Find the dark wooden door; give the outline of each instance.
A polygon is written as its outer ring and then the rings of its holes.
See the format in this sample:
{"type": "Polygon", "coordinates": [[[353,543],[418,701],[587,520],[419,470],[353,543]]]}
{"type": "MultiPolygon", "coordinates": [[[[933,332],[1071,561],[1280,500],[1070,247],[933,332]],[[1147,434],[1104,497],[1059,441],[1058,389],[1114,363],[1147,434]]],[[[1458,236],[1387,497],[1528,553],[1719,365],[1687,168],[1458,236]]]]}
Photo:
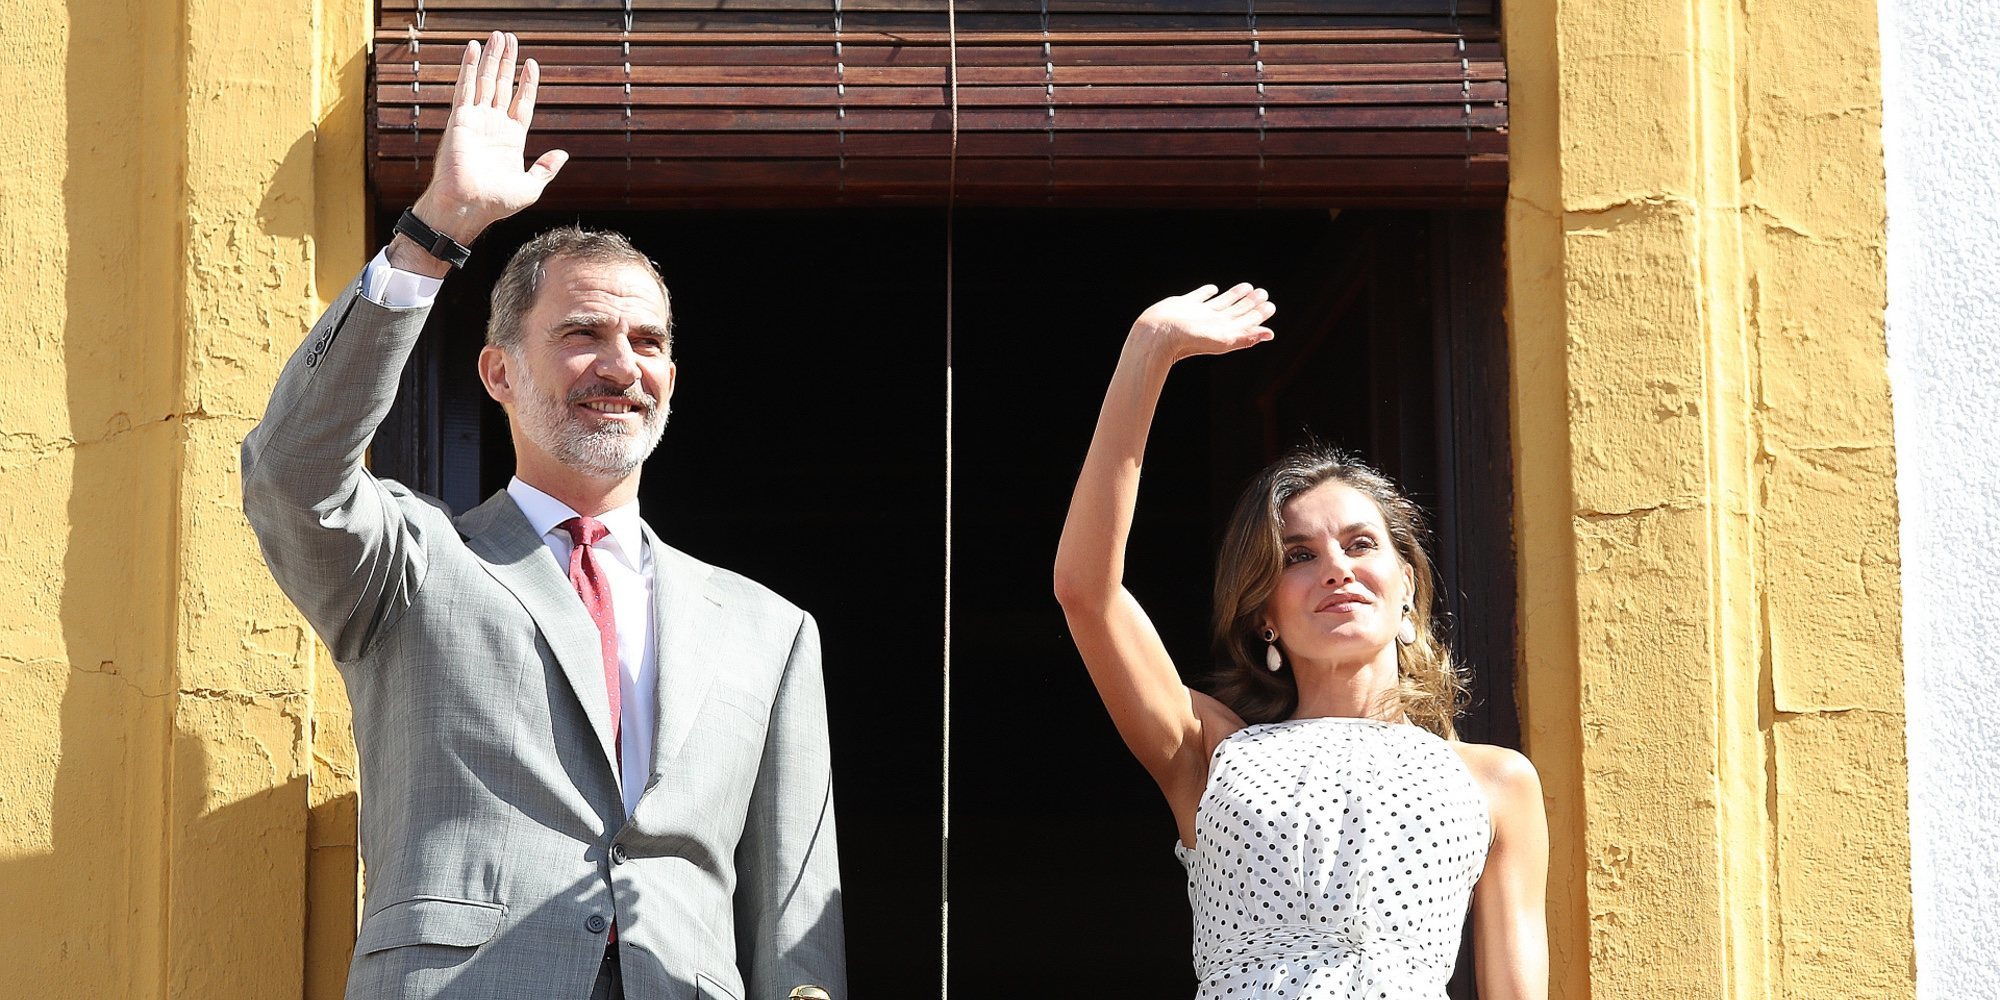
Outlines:
{"type": "MultiPolygon", "coordinates": [[[[643,477],[642,513],[668,544],[763,583],[814,614],[821,628],[853,997],[932,1000],[941,976],[941,745],[944,498],[943,214],[939,211],[849,212],[610,214],[583,217],[585,224],[624,231],[658,263],[671,291],[678,378],[669,426],[643,477]]],[[[533,233],[578,217],[539,213],[509,221],[483,238],[467,273],[449,279],[374,455],[376,471],[406,479],[462,510],[505,485],[513,470],[506,420],[473,377],[490,288],[507,256],[533,233]]]]}
{"type": "MultiPolygon", "coordinates": [[[[951,361],[954,424],[946,434],[945,218],[941,210],[603,214],[584,221],[627,231],[659,261],[673,291],[681,379],[664,445],[646,471],[645,514],[670,542],[767,583],[815,613],[824,633],[854,997],[935,998],[942,970],[941,851],[946,446],[952,454],[950,989],[956,998],[1191,996],[1188,911],[1171,818],[1153,785],[1117,740],[1071,646],[1048,584],[1056,537],[1112,364],[1130,320],[1151,301],[1209,282],[1259,281],[1282,305],[1272,345],[1176,371],[1158,416],[1131,554],[1131,583],[1189,675],[1204,671],[1212,552],[1222,518],[1247,475],[1306,433],[1360,451],[1404,483],[1437,518],[1437,554],[1459,649],[1474,666],[1475,702],[1463,727],[1469,739],[1518,743],[1512,696],[1513,582],[1497,212],[963,210],[957,215],[951,361]]],[[[517,218],[483,240],[470,271],[450,280],[374,453],[376,467],[464,508],[505,483],[512,465],[504,418],[472,377],[491,283],[512,246],[564,216],[517,218]]]]}
{"type": "MultiPolygon", "coordinates": [[[[1169,382],[1152,433],[1126,578],[1190,681],[1209,669],[1207,627],[1214,548],[1224,518],[1246,478],[1288,446],[1311,437],[1357,451],[1396,478],[1437,518],[1439,563],[1462,651],[1477,668],[1467,738],[1517,743],[1512,684],[1512,574],[1502,328],[1498,311],[1498,219],[1454,212],[962,213],[958,225],[955,358],[951,925],[952,995],[1190,997],[1190,920],[1171,816],[1155,787],[1118,740],[1080,664],[1048,587],[1055,543],[1103,391],[1131,318],[1154,300],[1209,282],[1257,281],[1280,303],[1271,345],[1179,366],[1169,382]]],[[[1468,975],[1453,995],[1472,997],[1468,975]]]]}

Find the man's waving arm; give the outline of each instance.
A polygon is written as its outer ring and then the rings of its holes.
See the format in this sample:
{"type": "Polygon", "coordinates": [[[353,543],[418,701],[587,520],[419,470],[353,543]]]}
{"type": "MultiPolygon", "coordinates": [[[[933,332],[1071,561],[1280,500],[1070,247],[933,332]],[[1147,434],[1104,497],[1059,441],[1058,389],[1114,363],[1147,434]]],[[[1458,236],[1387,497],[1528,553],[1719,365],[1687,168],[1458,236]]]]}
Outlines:
{"type": "MultiPolygon", "coordinates": [[[[364,653],[420,586],[424,571],[422,539],[388,491],[362,465],[366,448],[393,401],[400,373],[427,316],[428,306],[386,306],[383,286],[395,283],[378,263],[364,280],[350,285],[315,326],[282,371],[264,417],[243,443],[242,464],[245,509],[274,576],[341,661],[364,653]]],[[[528,60],[515,87],[516,39],[496,31],[485,46],[468,42],[459,70],[452,111],[438,149],[431,183],[412,210],[420,221],[462,245],[470,245],[488,226],[531,205],[568,157],[553,150],[523,169],[524,150],[540,72],[528,60]]],[[[434,279],[448,274],[449,265],[400,233],[385,251],[392,270],[434,279]]]]}

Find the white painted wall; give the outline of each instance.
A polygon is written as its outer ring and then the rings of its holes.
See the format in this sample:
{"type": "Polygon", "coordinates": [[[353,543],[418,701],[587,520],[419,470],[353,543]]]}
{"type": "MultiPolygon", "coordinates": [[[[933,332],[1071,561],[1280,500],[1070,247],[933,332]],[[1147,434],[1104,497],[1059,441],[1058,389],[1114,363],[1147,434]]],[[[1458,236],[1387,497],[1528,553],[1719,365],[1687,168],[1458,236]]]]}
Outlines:
{"type": "Polygon", "coordinates": [[[1923,999],[2000,998],[2000,722],[2000,445],[2000,124],[2000,9],[1990,0],[1881,0],[1889,230],[1888,342],[1895,417],[1900,507],[1918,997],[1923,999]]]}

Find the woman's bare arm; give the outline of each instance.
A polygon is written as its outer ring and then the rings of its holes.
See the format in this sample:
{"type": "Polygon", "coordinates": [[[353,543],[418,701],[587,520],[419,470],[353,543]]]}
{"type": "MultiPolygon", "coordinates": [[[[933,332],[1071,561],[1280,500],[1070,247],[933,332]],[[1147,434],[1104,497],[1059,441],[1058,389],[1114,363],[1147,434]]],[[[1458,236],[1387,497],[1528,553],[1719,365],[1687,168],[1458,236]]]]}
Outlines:
{"type": "Polygon", "coordinates": [[[1192,355],[1228,353],[1268,340],[1272,333],[1261,324],[1276,310],[1262,291],[1246,284],[1218,294],[1213,285],[1155,303],[1133,325],[1106,395],[1064,527],[1055,566],[1055,590],[1082,658],[1122,738],[1165,792],[1186,837],[1205,776],[1207,749],[1221,736],[1203,731],[1210,722],[1242,724],[1225,707],[1185,687],[1151,622],[1123,584],[1125,556],[1148,433],[1162,388],[1173,363],[1192,355]]]}
{"type": "Polygon", "coordinates": [[[1546,1000],[1548,993],[1548,947],[1545,904],[1548,867],[1548,831],[1541,786],[1535,768],[1523,755],[1502,747],[1460,745],[1460,751],[1485,791],[1493,824],[1493,838],[1482,875],[1474,891],[1472,906],[1476,976],[1481,1000],[1546,1000]]]}

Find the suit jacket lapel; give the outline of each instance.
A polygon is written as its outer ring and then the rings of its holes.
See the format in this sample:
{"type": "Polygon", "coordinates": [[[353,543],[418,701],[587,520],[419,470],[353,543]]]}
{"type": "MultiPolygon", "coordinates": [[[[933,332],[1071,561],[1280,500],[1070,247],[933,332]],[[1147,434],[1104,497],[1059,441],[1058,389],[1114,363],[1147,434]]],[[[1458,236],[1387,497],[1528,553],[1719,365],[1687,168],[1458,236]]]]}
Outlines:
{"type": "Polygon", "coordinates": [[[707,584],[711,568],[667,546],[647,526],[644,533],[652,554],[654,574],[655,642],[657,673],[655,738],[651,774],[656,779],[676,756],[693,728],[715,676],[716,665],[706,651],[715,629],[722,601],[707,584]]]}
{"type": "Polygon", "coordinates": [[[518,598],[546,639],[593,729],[606,765],[616,774],[609,703],[604,681],[600,636],[568,578],[511,497],[503,490],[457,520],[459,530],[491,575],[518,598]]]}

